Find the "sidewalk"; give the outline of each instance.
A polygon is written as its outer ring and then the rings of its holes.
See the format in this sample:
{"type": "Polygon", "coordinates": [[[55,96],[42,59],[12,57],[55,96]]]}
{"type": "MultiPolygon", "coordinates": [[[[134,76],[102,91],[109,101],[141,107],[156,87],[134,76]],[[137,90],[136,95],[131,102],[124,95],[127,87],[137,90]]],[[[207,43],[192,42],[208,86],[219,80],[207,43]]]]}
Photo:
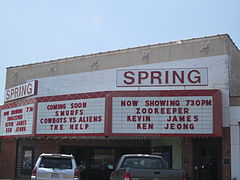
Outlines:
{"type": "Polygon", "coordinates": [[[18,178],[16,179],[0,179],[1,180],[30,180],[30,178],[18,178]]]}

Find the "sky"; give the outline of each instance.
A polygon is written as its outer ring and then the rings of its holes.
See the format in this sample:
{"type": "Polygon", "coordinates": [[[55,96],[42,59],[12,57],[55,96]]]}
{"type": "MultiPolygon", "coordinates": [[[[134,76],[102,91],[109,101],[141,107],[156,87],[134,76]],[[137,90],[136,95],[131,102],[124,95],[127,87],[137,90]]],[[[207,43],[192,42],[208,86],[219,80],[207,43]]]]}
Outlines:
{"type": "Polygon", "coordinates": [[[236,46],[240,48],[240,0],[0,0],[0,105],[3,104],[6,74],[6,68],[8,67],[34,63],[39,62],[64,58],[108,51],[146,45],[174,41],[221,34],[229,34],[236,46]]]}

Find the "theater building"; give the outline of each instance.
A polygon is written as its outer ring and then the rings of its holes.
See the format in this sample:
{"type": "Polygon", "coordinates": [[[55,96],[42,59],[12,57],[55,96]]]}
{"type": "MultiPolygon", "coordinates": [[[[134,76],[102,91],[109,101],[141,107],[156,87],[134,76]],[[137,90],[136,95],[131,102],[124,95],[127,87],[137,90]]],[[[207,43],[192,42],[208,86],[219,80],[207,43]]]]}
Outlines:
{"type": "Polygon", "coordinates": [[[37,157],[42,153],[69,153],[74,155],[80,168],[81,175],[83,180],[107,180],[110,172],[106,165],[114,164],[122,154],[131,153],[152,153],[162,155],[167,162],[170,168],[186,169],[189,180],[229,180],[235,178],[240,180],[240,136],[239,132],[240,112],[240,52],[227,34],[151,45],[87,55],[66,58],[7,68],[6,85],[4,98],[4,103],[1,107],[0,136],[0,178],[29,178],[37,157]]]}

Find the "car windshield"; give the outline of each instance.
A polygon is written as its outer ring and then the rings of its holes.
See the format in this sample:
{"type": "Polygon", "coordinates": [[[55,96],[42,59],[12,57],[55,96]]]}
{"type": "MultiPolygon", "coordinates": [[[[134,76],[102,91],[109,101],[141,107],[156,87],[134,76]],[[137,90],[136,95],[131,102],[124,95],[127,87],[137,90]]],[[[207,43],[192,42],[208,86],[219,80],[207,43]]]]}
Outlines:
{"type": "Polygon", "coordinates": [[[71,158],[60,158],[46,157],[42,157],[40,164],[40,167],[43,168],[51,168],[55,169],[53,168],[60,169],[72,169],[72,167],[71,158]]]}
{"type": "Polygon", "coordinates": [[[158,158],[149,158],[141,157],[143,158],[137,157],[126,157],[124,161],[122,167],[138,168],[149,169],[163,169],[164,167],[162,160],[158,158]]]}

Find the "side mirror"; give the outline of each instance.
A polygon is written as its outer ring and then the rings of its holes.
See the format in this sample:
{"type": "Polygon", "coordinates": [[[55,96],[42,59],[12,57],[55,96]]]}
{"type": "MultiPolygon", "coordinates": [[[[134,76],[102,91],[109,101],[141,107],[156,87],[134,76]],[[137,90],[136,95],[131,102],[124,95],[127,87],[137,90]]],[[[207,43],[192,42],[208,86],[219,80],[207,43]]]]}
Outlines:
{"type": "Polygon", "coordinates": [[[113,170],[113,165],[109,164],[108,166],[107,164],[107,168],[111,170],[113,170]]]}

